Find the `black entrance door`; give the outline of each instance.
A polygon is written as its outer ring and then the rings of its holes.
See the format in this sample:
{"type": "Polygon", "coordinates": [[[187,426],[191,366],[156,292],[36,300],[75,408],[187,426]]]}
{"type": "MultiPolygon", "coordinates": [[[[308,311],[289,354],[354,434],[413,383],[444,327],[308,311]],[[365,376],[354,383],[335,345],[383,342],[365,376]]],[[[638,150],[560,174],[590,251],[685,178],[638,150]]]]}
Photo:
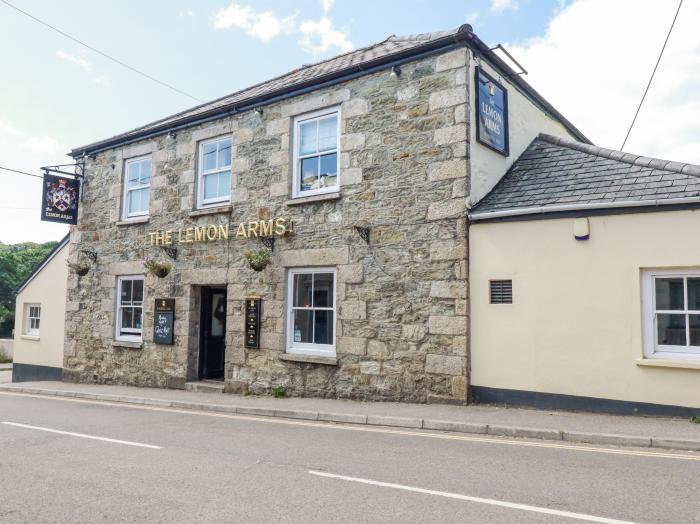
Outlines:
{"type": "Polygon", "coordinates": [[[226,289],[203,287],[202,292],[200,332],[199,379],[224,379],[224,367],[226,320],[226,289]]]}

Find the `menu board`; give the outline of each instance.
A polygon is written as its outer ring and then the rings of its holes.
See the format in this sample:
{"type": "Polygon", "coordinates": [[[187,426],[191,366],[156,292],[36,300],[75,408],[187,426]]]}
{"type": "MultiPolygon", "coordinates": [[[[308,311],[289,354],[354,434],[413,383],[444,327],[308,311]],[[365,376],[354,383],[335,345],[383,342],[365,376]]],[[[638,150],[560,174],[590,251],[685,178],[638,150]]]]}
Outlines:
{"type": "Polygon", "coordinates": [[[175,299],[156,299],[154,313],[154,342],[157,344],[172,345],[174,342],[174,313],[175,299]]]}
{"type": "Polygon", "coordinates": [[[245,316],[245,348],[259,349],[260,345],[260,328],[261,306],[261,299],[258,297],[246,297],[245,316]]]}

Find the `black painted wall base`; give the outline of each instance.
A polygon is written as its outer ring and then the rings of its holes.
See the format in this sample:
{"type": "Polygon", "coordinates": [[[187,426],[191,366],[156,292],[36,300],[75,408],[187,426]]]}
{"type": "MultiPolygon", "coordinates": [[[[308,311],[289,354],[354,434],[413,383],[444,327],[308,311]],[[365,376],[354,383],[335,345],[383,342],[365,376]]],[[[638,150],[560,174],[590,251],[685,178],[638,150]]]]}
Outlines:
{"type": "Polygon", "coordinates": [[[12,382],[43,381],[61,381],[63,376],[63,369],[54,367],[17,363],[13,363],[12,370],[12,382]]]}
{"type": "Polygon", "coordinates": [[[615,400],[599,398],[527,391],[495,388],[480,386],[470,386],[470,397],[472,402],[478,404],[497,404],[512,407],[526,407],[549,410],[559,410],[580,411],[627,415],[642,415],[688,417],[700,415],[700,408],[615,400]]]}

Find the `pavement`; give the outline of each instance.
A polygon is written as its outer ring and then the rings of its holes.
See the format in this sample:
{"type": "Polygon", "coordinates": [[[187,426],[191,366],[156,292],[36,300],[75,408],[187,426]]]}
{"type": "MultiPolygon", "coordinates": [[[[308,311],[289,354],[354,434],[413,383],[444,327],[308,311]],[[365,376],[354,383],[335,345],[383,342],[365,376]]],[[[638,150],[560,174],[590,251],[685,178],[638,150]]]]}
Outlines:
{"type": "Polygon", "coordinates": [[[12,383],[12,364],[0,364],[0,384],[8,383],[12,383]]]}
{"type": "Polygon", "coordinates": [[[0,385],[0,391],[15,391],[48,396],[63,396],[132,404],[138,404],[272,417],[336,422],[372,426],[376,425],[418,429],[426,429],[465,433],[597,444],[700,451],[700,424],[691,423],[688,419],[610,415],[527,409],[506,408],[495,406],[462,406],[359,401],[311,398],[278,398],[258,396],[247,396],[135,387],[54,382],[25,382],[0,385]]]}
{"type": "MultiPolygon", "coordinates": [[[[583,521],[608,523],[629,522],[697,522],[700,518],[697,478],[700,467],[700,455],[692,452],[673,452],[641,448],[623,448],[412,429],[288,419],[52,396],[32,395],[0,391],[0,494],[0,519],[3,523],[88,522],[252,522],[296,523],[431,522],[527,523],[583,521]]],[[[248,399],[260,406],[265,399],[248,399]]]]}

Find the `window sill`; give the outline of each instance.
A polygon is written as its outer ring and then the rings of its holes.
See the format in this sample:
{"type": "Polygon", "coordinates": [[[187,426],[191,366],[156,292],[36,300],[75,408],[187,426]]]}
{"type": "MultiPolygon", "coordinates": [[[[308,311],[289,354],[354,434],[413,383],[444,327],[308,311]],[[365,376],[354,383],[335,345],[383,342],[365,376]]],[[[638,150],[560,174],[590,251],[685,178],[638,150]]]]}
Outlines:
{"type": "Polygon", "coordinates": [[[303,197],[298,197],[285,201],[286,206],[293,206],[319,202],[339,200],[341,198],[341,194],[338,190],[336,192],[320,194],[303,197]]]}
{"type": "Polygon", "coordinates": [[[637,366],[649,367],[681,368],[684,369],[696,369],[700,370],[700,359],[687,359],[685,360],[645,358],[643,359],[637,359],[636,362],[637,366]]]}
{"type": "Polygon", "coordinates": [[[338,365],[338,361],[336,357],[328,357],[307,355],[284,353],[279,356],[280,360],[292,362],[320,364],[325,365],[336,366],[338,365]]]}
{"type": "Polygon", "coordinates": [[[228,213],[232,212],[232,205],[228,205],[220,206],[215,206],[204,208],[199,209],[189,212],[189,217],[195,217],[209,215],[213,214],[228,213]]]}
{"type": "Polygon", "coordinates": [[[19,339],[34,341],[38,341],[40,340],[40,336],[32,335],[20,335],[19,339]]]}
{"type": "Polygon", "coordinates": [[[112,347],[117,347],[133,349],[142,349],[144,343],[140,342],[126,341],[115,340],[111,342],[112,347]]]}
{"type": "Polygon", "coordinates": [[[148,223],[150,219],[149,215],[142,217],[137,217],[121,220],[116,222],[116,226],[127,226],[137,224],[141,224],[148,223]]]}

